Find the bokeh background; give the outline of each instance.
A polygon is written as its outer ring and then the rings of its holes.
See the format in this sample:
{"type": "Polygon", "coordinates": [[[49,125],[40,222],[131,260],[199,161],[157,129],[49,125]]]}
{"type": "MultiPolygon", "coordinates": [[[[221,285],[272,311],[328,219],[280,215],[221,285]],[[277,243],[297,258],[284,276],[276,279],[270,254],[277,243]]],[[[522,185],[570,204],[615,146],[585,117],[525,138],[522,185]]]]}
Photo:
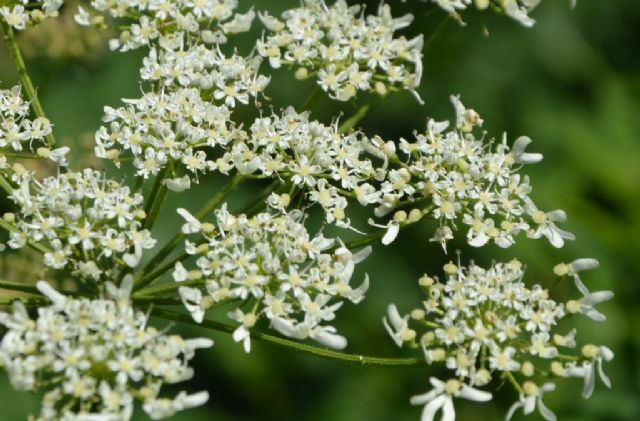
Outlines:
{"type": "MultiPolygon", "coordinates": [[[[492,259],[519,258],[528,265],[528,281],[550,285],[553,264],[579,257],[597,257],[602,267],[582,277],[592,290],[612,289],[616,299],[600,306],[609,319],[600,325],[577,319],[579,338],[609,345],[617,356],[606,368],[614,384],[610,391],[600,383],[590,401],[580,399],[580,380],[561,381],[557,391],[544,399],[562,420],[640,420],[640,147],[640,3],[636,0],[600,1],[581,0],[573,12],[566,1],[546,0],[533,15],[539,24],[527,30],[508,19],[488,13],[467,12],[464,28],[451,21],[440,26],[446,14],[423,2],[390,0],[397,13],[412,12],[417,18],[406,35],[422,33],[429,39],[424,60],[425,73],[420,93],[427,103],[421,107],[410,94],[394,94],[363,122],[363,130],[389,138],[410,137],[414,130],[424,130],[427,115],[443,120],[454,117],[448,95],[461,93],[464,103],[482,114],[489,137],[500,137],[505,130],[511,140],[526,133],[535,141],[532,148],[545,154],[544,162],[526,168],[534,187],[533,198],[545,209],[563,208],[570,216],[565,227],[577,235],[577,240],[556,251],[547,242],[523,239],[506,251],[490,245],[478,251],[457,243],[464,260],[473,259],[488,266],[492,259]]],[[[408,397],[429,389],[427,378],[436,372],[428,368],[394,369],[347,365],[303,355],[255,341],[251,355],[246,355],[225,335],[212,332],[217,346],[196,358],[197,374],[189,390],[209,389],[211,397],[209,406],[177,415],[179,420],[418,420],[421,408],[409,406],[408,397]]],[[[78,32],[68,18],[23,34],[21,42],[45,109],[55,125],[56,136],[73,147],[74,167],[101,165],[91,158],[91,134],[99,126],[103,105],[118,106],[120,98],[140,96],[137,72],[142,53],[108,54],[104,35],[78,32]]],[[[427,241],[434,227],[426,223],[402,233],[394,248],[375,247],[373,256],[361,265],[358,277],[367,271],[373,280],[368,299],[358,306],[344,305],[335,324],[350,340],[348,351],[384,356],[406,356],[388,340],[380,321],[390,300],[406,311],[420,303],[417,277],[426,272],[434,274],[456,254],[444,255],[439,247],[427,241]]],[[[225,180],[211,180],[182,195],[171,194],[155,233],[162,240],[167,238],[180,226],[172,211],[179,202],[196,210],[225,180]]],[[[308,82],[295,81],[287,70],[275,73],[268,91],[275,108],[302,104],[314,87],[308,82]]],[[[0,420],[18,420],[37,413],[38,397],[12,390],[4,375],[0,377],[0,420]]],[[[455,403],[460,420],[501,419],[516,395],[506,388],[491,404],[455,403]]],[[[355,103],[339,104],[323,98],[312,110],[315,117],[328,123],[338,110],[347,116],[368,99],[361,97],[355,103]]],[[[0,275],[28,276],[29,261],[11,254],[0,261],[0,275]]],[[[254,1],[241,1],[241,11],[253,6],[274,12],[297,5],[297,0],[254,1]]],[[[0,50],[0,79],[6,88],[17,78],[6,50],[0,50]]],[[[255,23],[253,34],[238,37],[238,50],[246,53],[260,29],[255,23]]],[[[234,203],[243,203],[261,186],[245,187],[234,196],[234,203]]],[[[212,333],[185,326],[174,326],[189,335],[212,333]]],[[[252,119],[251,111],[242,112],[242,119],[252,119]]]]}

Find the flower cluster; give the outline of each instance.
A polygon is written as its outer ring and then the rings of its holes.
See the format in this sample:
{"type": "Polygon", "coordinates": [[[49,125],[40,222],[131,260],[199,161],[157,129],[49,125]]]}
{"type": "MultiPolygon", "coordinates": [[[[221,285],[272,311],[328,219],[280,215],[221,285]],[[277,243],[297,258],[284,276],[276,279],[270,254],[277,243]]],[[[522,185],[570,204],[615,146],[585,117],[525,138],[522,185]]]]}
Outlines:
{"type": "Polygon", "coordinates": [[[259,17],[269,32],[266,38],[256,44],[258,53],[268,59],[273,69],[284,65],[296,68],[296,75],[300,80],[316,76],[318,85],[333,98],[343,101],[351,99],[360,91],[376,92],[382,95],[394,90],[409,90],[413,92],[420,82],[422,70],[422,48],[423,40],[421,36],[409,40],[403,36],[396,36],[397,31],[409,25],[413,19],[412,14],[393,19],[388,5],[382,3],[377,14],[364,16],[362,6],[350,6],[343,0],[338,0],[328,7],[323,0],[304,0],[301,7],[285,11],[282,15],[282,21],[264,12],[259,17]]]}
{"type": "Polygon", "coordinates": [[[18,0],[15,5],[9,6],[7,5],[0,7],[0,18],[6,22],[12,28],[18,30],[23,30],[28,26],[35,25],[41,22],[47,18],[57,17],[60,9],[65,0],[18,0]]]}
{"type": "Polygon", "coordinates": [[[0,170],[7,168],[7,158],[3,152],[7,150],[15,152],[23,151],[26,144],[29,150],[35,145],[40,145],[37,151],[40,156],[51,159],[61,165],[66,165],[65,155],[69,149],[65,147],[52,151],[47,147],[45,137],[52,133],[52,126],[49,120],[43,117],[33,119],[29,118],[30,104],[23,99],[20,84],[8,90],[0,89],[0,170]]]}
{"type": "Polygon", "coordinates": [[[197,349],[212,347],[213,341],[203,338],[185,340],[177,335],[169,335],[148,325],[148,315],[133,309],[128,296],[132,285],[130,277],[119,287],[107,282],[107,297],[95,299],[65,297],[43,281],[38,282],[38,290],[52,301],[52,305],[39,307],[37,319],[32,321],[23,303],[14,301],[12,314],[0,313],[0,324],[7,329],[0,346],[0,360],[15,389],[44,393],[40,416],[44,420],[76,419],[127,420],[131,419],[135,399],[141,401],[143,410],[154,420],[173,416],[177,411],[201,405],[209,399],[206,391],[190,395],[183,391],[172,399],[159,396],[163,384],[171,384],[191,379],[194,370],[187,365],[197,349]]]}
{"type": "Polygon", "coordinates": [[[81,25],[88,26],[92,25],[99,26],[105,25],[103,13],[117,19],[125,19],[125,24],[121,26],[119,37],[110,40],[109,45],[112,50],[126,51],[154,44],[165,47],[179,45],[189,39],[200,39],[206,42],[225,43],[227,35],[248,31],[256,13],[251,10],[244,14],[235,14],[238,0],[164,0],[144,1],[122,0],[91,0],[90,4],[95,11],[103,14],[94,16],[80,6],[75,20],[81,25]]]}
{"type": "Polygon", "coordinates": [[[345,211],[351,198],[363,205],[376,205],[375,215],[381,218],[399,208],[385,226],[388,232],[382,241],[386,244],[392,242],[401,226],[416,222],[427,215],[441,222],[432,240],[441,242],[445,246],[460,222],[468,226],[467,239],[472,246],[479,247],[491,241],[502,247],[511,246],[518,232],[526,232],[530,238],[546,237],[556,247],[561,247],[566,239],[573,239],[573,235],[558,228],[555,223],[567,218],[563,211],[542,212],[529,197],[531,189],[528,178],[517,173],[523,164],[535,163],[543,159],[540,154],[524,151],[531,139],[520,136],[509,149],[505,136],[495,149],[474,134],[483,121],[474,110],[465,108],[456,96],[451,98],[456,111],[456,120],[451,131],[447,121],[439,122],[429,119],[426,133],[416,135],[416,141],[411,143],[401,138],[398,146],[393,142],[385,142],[379,137],[368,138],[359,132],[341,133],[337,124],[327,125],[309,119],[309,113],[298,113],[290,107],[279,114],[257,119],[250,128],[248,138],[234,144],[219,161],[236,168],[240,173],[263,177],[277,176],[306,191],[308,202],[318,204],[325,210],[327,222],[346,227],[351,226],[345,211]]]}
{"type": "Polygon", "coordinates": [[[10,233],[9,246],[15,249],[24,247],[29,242],[34,242],[44,247],[44,265],[54,269],[69,269],[77,277],[91,282],[108,279],[116,275],[122,263],[135,268],[141,259],[143,250],[155,246],[155,241],[148,230],[140,228],[146,212],[141,208],[143,198],[140,194],[131,192],[129,188],[106,178],[102,172],[87,169],[80,173],[70,172],[39,180],[26,170],[13,175],[18,186],[9,197],[17,207],[17,213],[4,214],[4,221],[15,225],[16,230],[10,233]]]}
{"type": "Polygon", "coordinates": [[[144,59],[141,74],[143,80],[159,84],[161,89],[166,91],[180,87],[191,87],[199,89],[203,98],[212,101],[219,101],[230,107],[234,107],[237,102],[247,105],[251,97],[257,100],[258,95],[262,94],[270,79],[258,73],[262,59],[257,56],[244,57],[234,54],[228,57],[223,54],[218,47],[211,47],[201,44],[194,44],[183,50],[182,46],[173,49],[167,47],[159,49],[152,48],[148,56],[144,59]]]}
{"type": "Polygon", "coordinates": [[[540,0],[499,0],[495,1],[487,0],[430,0],[435,3],[442,9],[450,14],[454,18],[460,22],[463,21],[457,12],[465,10],[472,4],[479,10],[486,10],[491,8],[512,18],[521,24],[526,27],[530,27],[535,24],[535,20],[529,17],[529,13],[540,3],[540,0]]]}
{"type": "Polygon", "coordinates": [[[368,288],[368,279],[355,289],[349,284],[356,264],[368,255],[369,249],[354,254],[340,244],[334,249],[335,241],[320,234],[311,237],[303,224],[305,216],[300,210],[263,212],[253,217],[231,215],[224,206],[215,211],[215,223],[201,223],[184,209],[177,210],[187,220],[181,231],[187,234],[202,233],[206,241],[199,244],[186,241],[186,253],[196,256],[196,269],[188,270],[180,263],[176,263],[173,275],[175,281],[193,285],[178,288],[184,304],[196,322],[202,322],[205,311],[213,305],[231,301],[239,301],[243,308],[248,303],[248,310],[242,310],[239,306],[227,316],[240,324],[232,336],[236,342],[242,342],[247,353],[250,349],[250,331],[261,318],[269,320],[271,327],[286,336],[296,339],[310,338],[332,348],[344,348],[347,340],[336,333],[336,329],[324,323],[334,319],[335,313],[343,303],[340,299],[347,299],[354,303],[361,302],[368,288]]]}
{"type": "MultiPolygon", "coordinates": [[[[531,140],[526,137],[519,137],[510,148],[505,137],[493,148],[481,138],[477,138],[475,133],[483,121],[475,110],[465,108],[456,95],[451,98],[456,110],[456,120],[453,128],[448,131],[449,121],[438,122],[429,118],[426,133],[416,135],[416,141],[411,143],[401,138],[397,152],[394,142],[383,143],[379,138],[375,143],[378,148],[395,167],[390,169],[380,189],[382,195],[375,215],[381,216],[392,211],[405,200],[413,205],[424,203],[421,214],[427,214],[441,223],[431,241],[440,241],[444,248],[447,240],[451,239],[459,221],[468,226],[467,239],[470,245],[479,248],[491,240],[503,248],[514,244],[514,236],[525,231],[530,238],[546,237],[554,247],[562,247],[565,239],[574,239],[573,235],[558,228],[554,222],[564,222],[566,215],[562,210],[547,212],[540,211],[529,196],[531,189],[528,178],[517,173],[523,164],[535,163],[543,159],[541,154],[524,152],[531,140]]],[[[388,225],[387,243],[393,240],[400,226],[413,221],[405,211],[398,211],[388,225]]]]}
{"type": "Polygon", "coordinates": [[[576,353],[576,330],[565,331],[557,325],[560,321],[575,313],[582,313],[594,320],[601,321],[606,318],[592,306],[613,297],[610,291],[589,292],[576,273],[597,266],[595,259],[578,259],[572,263],[557,265],[555,272],[563,276],[572,276],[583,297],[563,303],[553,300],[541,285],[526,286],[522,280],[524,273],[522,264],[516,260],[506,263],[496,263],[486,270],[472,263],[467,268],[451,263],[444,265],[446,281],[442,282],[425,275],[418,281],[427,297],[421,307],[404,316],[400,315],[395,305],[391,304],[383,323],[397,346],[409,345],[422,350],[427,364],[443,363],[452,373],[452,378],[446,382],[432,378],[433,391],[414,397],[412,403],[425,405],[422,421],[432,420],[437,410],[443,408],[446,419],[454,419],[452,396],[479,401],[489,400],[492,395],[474,388],[488,385],[495,379],[507,380],[521,395],[509,412],[508,418],[520,407],[528,414],[537,406],[545,419],[552,421],[556,418],[542,403],[541,396],[555,387],[551,380],[556,377],[582,377],[585,382],[583,397],[588,399],[594,387],[596,366],[604,383],[610,387],[610,382],[602,370],[602,363],[613,358],[612,352],[605,346],[585,345],[576,353]],[[427,330],[422,335],[411,327],[411,322],[427,330]],[[541,386],[539,381],[549,381],[541,386]]]}
{"type": "MultiPolygon", "coordinates": [[[[217,170],[227,175],[229,168],[221,161],[217,163],[211,160],[202,149],[226,145],[236,139],[244,137],[244,133],[234,125],[230,118],[230,110],[224,106],[217,106],[202,100],[199,90],[192,88],[181,88],[165,93],[149,92],[139,99],[125,101],[126,105],[117,109],[106,107],[103,121],[110,125],[101,127],[96,134],[96,153],[98,157],[110,159],[118,163],[123,151],[129,151],[133,158],[133,164],[137,170],[137,175],[145,178],[158,173],[162,168],[179,164],[190,173],[196,176],[200,173],[217,170]]],[[[169,186],[176,190],[182,190],[190,185],[190,177],[173,179],[169,186]]]]}
{"type": "MultiPolygon", "coordinates": [[[[483,11],[490,8],[511,18],[526,27],[532,27],[536,21],[528,15],[540,4],[541,0],[431,0],[457,20],[463,23],[461,18],[458,13],[467,9],[472,4],[479,10],[483,11]]],[[[575,7],[577,0],[570,0],[571,7],[575,7]]]]}
{"type": "Polygon", "coordinates": [[[310,121],[308,112],[299,113],[290,107],[277,114],[256,119],[250,128],[247,138],[241,142],[236,142],[224,156],[222,160],[234,166],[240,174],[250,174],[260,178],[278,177],[307,192],[309,201],[320,205],[326,213],[327,222],[349,227],[349,221],[345,214],[345,210],[348,205],[347,198],[354,196],[364,205],[376,202],[380,196],[375,187],[368,182],[378,176],[384,177],[384,172],[377,172],[375,165],[367,154],[368,140],[360,133],[341,134],[336,123],[328,126],[316,121],[310,121]]]}

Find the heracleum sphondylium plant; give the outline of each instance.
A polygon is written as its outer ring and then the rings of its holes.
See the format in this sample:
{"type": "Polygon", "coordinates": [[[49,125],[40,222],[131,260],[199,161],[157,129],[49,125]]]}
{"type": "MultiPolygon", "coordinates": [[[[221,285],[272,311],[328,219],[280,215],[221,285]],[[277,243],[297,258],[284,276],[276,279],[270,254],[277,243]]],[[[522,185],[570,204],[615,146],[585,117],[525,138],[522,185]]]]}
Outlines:
{"type": "MultiPolygon", "coordinates": [[[[197,349],[214,345],[209,338],[187,339],[149,325],[151,315],[224,331],[249,352],[255,338],[327,358],[376,365],[441,365],[450,371],[446,378],[429,377],[430,391],[411,397],[410,403],[423,406],[422,421],[432,420],[440,410],[445,421],[455,419],[454,399],[488,402],[503,384],[511,385],[518,397],[505,416],[537,410],[548,421],[556,417],[543,401],[559,377],[581,378],[585,400],[593,393],[597,380],[611,386],[602,366],[614,356],[607,346],[580,342],[578,332],[559,322],[576,314],[600,323],[606,319],[596,306],[614,295],[609,291],[590,292],[578,273],[599,266],[595,259],[583,258],[553,267],[556,277],[574,279],[576,296],[567,302],[555,297],[540,283],[529,282],[521,261],[464,264],[461,258],[443,265],[444,277],[424,275],[418,282],[424,293],[419,307],[405,314],[390,302],[382,322],[395,344],[415,349],[419,358],[397,359],[342,353],[348,342],[332,324],[342,306],[364,301],[370,279],[353,280],[354,269],[378,243],[389,247],[404,228],[425,220],[437,222],[430,240],[439,243],[446,254],[448,241],[460,234],[474,248],[490,243],[511,248],[520,237],[545,238],[558,249],[575,236],[556,226],[567,218],[562,210],[541,211],[530,196],[532,186],[522,167],[542,161],[542,155],[528,151],[529,137],[487,137],[481,116],[452,94],[453,121],[430,120],[410,139],[385,139],[356,130],[373,103],[366,104],[342,121],[317,121],[310,111],[320,95],[346,102],[366,91],[379,101],[391,93],[407,91],[417,97],[422,75],[422,37],[406,38],[401,31],[412,23],[412,15],[396,17],[387,3],[372,11],[341,1],[306,0],[279,16],[230,0],[96,0],[84,2],[75,14],[77,24],[110,30],[112,51],[145,50],[139,73],[143,94],[104,108],[103,124],[95,133],[95,156],[133,172],[133,180],[109,178],[106,172],[89,168],[76,172],[68,170],[69,148],[57,144],[15,41],[15,32],[57,16],[64,1],[0,1],[0,15],[4,37],[21,77],[21,85],[0,89],[0,185],[14,209],[0,220],[9,237],[4,250],[30,248],[40,255],[44,271],[38,279],[1,280],[0,287],[21,293],[1,302],[13,309],[0,314],[4,334],[0,348],[0,362],[15,389],[42,393],[40,419],[129,420],[137,403],[154,420],[207,402],[206,391],[164,396],[161,386],[187,380],[196,374],[188,364],[197,349]],[[211,176],[227,177],[229,182],[200,209],[173,209],[184,221],[170,241],[157,249],[152,229],[168,190],[179,194],[211,176]],[[271,69],[288,68],[295,78],[315,80],[317,87],[303,108],[274,106],[268,97],[271,69]],[[271,180],[271,184],[244,213],[233,213],[229,195],[237,185],[255,180],[271,180]],[[358,233],[361,237],[349,243],[308,228],[307,220],[315,208],[323,215],[325,224],[358,233]],[[255,21],[264,28],[249,56],[226,52],[236,33],[247,32],[255,21]],[[55,176],[41,177],[18,160],[40,159],[59,169],[55,176]],[[236,108],[257,108],[259,116],[248,125],[236,120],[236,108]],[[366,221],[356,219],[353,207],[365,207],[371,214],[366,221]],[[217,312],[228,318],[228,325],[206,318],[217,312]],[[164,305],[183,305],[187,314],[171,311],[164,305]],[[322,347],[298,342],[309,339],[322,347]]],[[[495,10],[531,27],[536,0],[434,0],[434,4],[462,22],[458,14],[470,7],[495,10]]]]}

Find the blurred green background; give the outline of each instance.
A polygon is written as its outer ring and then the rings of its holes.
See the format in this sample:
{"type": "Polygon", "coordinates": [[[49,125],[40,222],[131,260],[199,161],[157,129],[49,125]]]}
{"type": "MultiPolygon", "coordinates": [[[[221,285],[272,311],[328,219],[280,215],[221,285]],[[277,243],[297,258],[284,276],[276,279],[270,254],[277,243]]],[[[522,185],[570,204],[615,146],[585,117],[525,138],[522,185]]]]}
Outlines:
{"type": "MultiPolygon", "coordinates": [[[[544,241],[521,239],[516,246],[504,251],[492,245],[477,251],[456,242],[464,257],[488,266],[492,259],[518,258],[528,265],[527,281],[549,285],[553,264],[579,257],[597,257],[602,267],[583,276],[591,290],[612,289],[617,297],[600,307],[609,317],[602,325],[578,319],[579,339],[609,345],[617,357],[605,367],[614,384],[610,391],[600,383],[590,401],[580,399],[580,380],[561,382],[557,391],[544,399],[561,420],[640,420],[640,104],[640,29],[640,1],[581,1],[573,12],[566,1],[546,0],[533,15],[539,23],[528,30],[508,19],[487,13],[467,13],[465,28],[449,21],[428,44],[424,60],[425,71],[420,93],[427,103],[421,107],[410,94],[394,94],[362,123],[366,133],[378,133],[387,138],[410,137],[414,130],[423,130],[427,116],[443,119],[453,118],[448,96],[460,93],[465,104],[481,113],[490,137],[500,137],[505,130],[512,140],[523,133],[535,140],[532,149],[544,153],[544,162],[526,168],[534,187],[533,198],[545,209],[563,208],[570,216],[565,227],[577,235],[577,240],[557,251],[544,241]]],[[[427,368],[395,369],[346,365],[302,355],[255,341],[251,355],[246,355],[226,335],[213,333],[217,346],[196,358],[197,374],[189,390],[209,389],[211,396],[209,406],[177,415],[176,419],[193,421],[209,419],[230,420],[418,420],[421,408],[409,406],[409,396],[429,390],[428,376],[437,372],[427,368]]],[[[30,50],[29,63],[45,109],[55,124],[56,135],[78,151],[87,150],[87,135],[99,126],[103,105],[118,106],[120,98],[140,96],[137,69],[142,53],[108,54],[100,38],[73,45],[65,36],[68,26],[51,28],[46,36],[29,35],[21,42],[30,50]],[[92,53],[85,59],[87,45],[92,53]]],[[[375,247],[373,256],[360,266],[359,278],[366,270],[373,281],[367,300],[358,306],[344,305],[335,324],[350,340],[348,351],[383,356],[404,356],[387,337],[380,321],[390,300],[403,311],[418,305],[421,298],[415,281],[423,273],[439,274],[441,266],[454,256],[444,256],[439,246],[427,241],[434,227],[426,223],[402,233],[394,248],[375,247]]],[[[155,235],[162,241],[179,227],[172,210],[179,201],[195,210],[224,181],[214,180],[182,195],[171,194],[155,235]]],[[[275,107],[302,104],[313,85],[294,80],[288,71],[277,71],[267,91],[275,107]]],[[[37,397],[13,391],[4,376],[0,379],[0,420],[26,419],[27,414],[37,413],[37,397]]],[[[406,34],[431,36],[446,14],[424,3],[391,1],[396,14],[412,11],[417,18],[406,34]]],[[[460,420],[501,419],[516,395],[506,389],[490,404],[455,403],[460,420]]],[[[353,104],[338,104],[323,98],[312,111],[315,117],[328,123],[339,109],[347,116],[367,99],[361,98],[353,104]]],[[[0,79],[6,88],[17,79],[6,51],[0,49],[0,79]]],[[[276,11],[297,5],[296,0],[262,2],[241,1],[241,11],[255,3],[256,8],[276,11]]],[[[249,40],[261,32],[256,23],[253,34],[238,37],[240,52],[249,52],[249,40]]],[[[245,187],[233,200],[244,201],[255,191],[245,187]]],[[[186,335],[202,335],[208,332],[181,326],[186,335]]],[[[248,120],[252,113],[238,113],[248,120]]]]}

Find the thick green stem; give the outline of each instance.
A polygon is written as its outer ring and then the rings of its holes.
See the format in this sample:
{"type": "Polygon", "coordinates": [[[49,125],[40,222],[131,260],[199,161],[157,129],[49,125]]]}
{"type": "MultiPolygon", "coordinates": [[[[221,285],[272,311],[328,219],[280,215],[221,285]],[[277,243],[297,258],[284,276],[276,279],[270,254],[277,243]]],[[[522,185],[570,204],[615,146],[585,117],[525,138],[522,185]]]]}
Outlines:
{"type": "Polygon", "coordinates": [[[24,292],[32,294],[41,295],[40,291],[33,285],[0,280],[0,289],[4,289],[7,290],[24,292]]]}
{"type": "Polygon", "coordinates": [[[9,182],[4,176],[0,174],[0,188],[2,188],[8,195],[12,194],[12,193],[14,189],[12,185],[9,182]]]}
{"type": "MultiPolygon", "coordinates": [[[[186,237],[185,233],[179,232],[144,266],[137,276],[134,290],[138,290],[154,280],[143,276],[148,272],[159,264],[168,256],[172,253],[175,249],[186,237]]],[[[195,216],[197,219],[201,220],[220,204],[228,195],[232,191],[244,180],[243,176],[238,174],[233,177],[226,186],[215,194],[211,199],[195,216]]]]}
{"type": "MultiPolygon", "coordinates": [[[[400,367],[421,366],[426,364],[424,358],[388,358],[367,356],[340,352],[314,346],[258,332],[251,331],[251,338],[271,343],[276,345],[330,360],[369,366],[386,367],[400,367]]],[[[153,315],[175,321],[196,325],[226,333],[232,333],[235,329],[235,327],[211,320],[205,320],[200,324],[196,323],[190,316],[175,312],[157,308],[152,310],[153,315]]]]}
{"type": "Polygon", "coordinates": [[[157,174],[154,184],[145,204],[144,210],[146,215],[142,228],[145,229],[150,229],[152,228],[160,206],[157,202],[161,202],[166,194],[166,184],[164,183],[168,169],[168,165],[157,174]]]}
{"type": "MultiPolygon", "coordinates": [[[[13,59],[26,94],[31,104],[31,106],[36,116],[42,118],[47,118],[39,100],[35,89],[27,71],[25,63],[17,44],[13,29],[7,24],[3,22],[1,25],[4,33],[4,39],[13,59]]],[[[49,146],[54,146],[56,143],[52,132],[46,136],[46,140],[49,146]]]]}

